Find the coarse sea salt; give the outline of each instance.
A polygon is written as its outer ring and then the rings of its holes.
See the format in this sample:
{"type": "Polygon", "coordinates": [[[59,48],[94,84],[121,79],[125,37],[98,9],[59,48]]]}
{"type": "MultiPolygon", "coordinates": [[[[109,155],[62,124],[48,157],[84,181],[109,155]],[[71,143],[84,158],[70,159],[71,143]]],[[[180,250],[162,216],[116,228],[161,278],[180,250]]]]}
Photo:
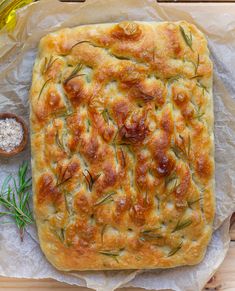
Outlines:
{"type": "Polygon", "coordinates": [[[18,146],[19,146],[22,141],[24,132],[23,131],[22,125],[13,118],[7,118],[5,119],[0,119],[0,147],[3,151],[8,152],[10,152],[18,146]]]}

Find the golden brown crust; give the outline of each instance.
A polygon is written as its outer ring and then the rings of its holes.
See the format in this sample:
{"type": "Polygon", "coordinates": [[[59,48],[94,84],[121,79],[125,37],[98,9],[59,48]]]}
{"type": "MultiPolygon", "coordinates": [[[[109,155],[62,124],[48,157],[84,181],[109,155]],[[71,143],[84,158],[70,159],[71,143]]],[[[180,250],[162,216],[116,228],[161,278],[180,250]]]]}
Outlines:
{"type": "Polygon", "coordinates": [[[31,130],[34,197],[34,210],[42,249],[50,262],[59,270],[162,268],[196,264],[202,259],[211,236],[215,206],[213,189],[214,167],[212,77],[212,66],[205,38],[196,27],[185,22],[167,23],[124,22],[117,24],[103,24],[64,29],[46,36],[41,40],[34,68],[31,92],[31,130]]]}

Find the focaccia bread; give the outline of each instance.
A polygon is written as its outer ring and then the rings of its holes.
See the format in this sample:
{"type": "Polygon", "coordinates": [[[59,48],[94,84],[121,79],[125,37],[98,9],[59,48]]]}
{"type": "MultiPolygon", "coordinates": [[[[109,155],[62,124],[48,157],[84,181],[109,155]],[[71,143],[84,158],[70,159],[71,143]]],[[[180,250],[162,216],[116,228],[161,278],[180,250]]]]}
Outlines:
{"type": "Polygon", "coordinates": [[[213,186],[214,182],[213,104],[212,95],[212,66],[205,37],[195,26],[183,21],[172,23],[124,22],[117,24],[96,24],[64,29],[45,36],[40,42],[38,55],[35,63],[30,97],[31,111],[31,131],[34,209],[41,247],[47,258],[59,270],[80,270],[168,268],[176,266],[198,264],[202,259],[211,236],[215,207],[213,186]]]}

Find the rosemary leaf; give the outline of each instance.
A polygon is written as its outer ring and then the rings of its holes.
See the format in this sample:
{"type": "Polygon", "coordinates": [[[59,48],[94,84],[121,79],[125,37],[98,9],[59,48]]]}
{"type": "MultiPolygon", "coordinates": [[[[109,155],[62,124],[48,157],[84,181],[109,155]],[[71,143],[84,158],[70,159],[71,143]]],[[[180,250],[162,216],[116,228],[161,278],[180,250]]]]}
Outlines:
{"type": "Polygon", "coordinates": [[[64,242],[65,238],[64,229],[62,228],[60,229],[57,231],[56,230],[56,234],[59,238],[62,243],[64,242]]]}
{"type": "Polygon", "coordinates": [[[87,182],[89,191],[91,192],[92,190],[92,188],[95,182],[97,181],[101,174],[99,174],[95,177],[92,176],[89,170],[86,169],[85,171],[86,171],[88,175],[87,176],[84,172],[83,175],[85,178],[87,182]]]}
{"type": "Polygon", "coordinates": [[[71,48],[71,50],[75,47],[79,45],[84,43],[88,43],[91,44],[91,42],[86,40],[82,41],[79,41],[74,44],[71,48]]]}
{"type": "Polygon", "coordinates": [[[0,212],[0,217],[7,215],[11,217],[19,229],[21,241],[23,241],[24,231],[27,226],[33,222],[32,213],[30,209],[29,204],[30,195],[29,190],[31,186],[31,178],[27,178],[28,168],[28,163],[23,161],[23,164],[19,167],[17,180],[10,175],[6,177],[2,185],[0,195],[0,204],[7,210],[0,212]]]}
{"type": "Polygon", "coordinates": [[[176,226],[173,230],[172,233],[176,232],[177,231],[181,230],[187,227],[192,224],[192,220],[191,219],[187,219],[187,220],[180,222],[179,220],[176,226]]]}
{"type": "Polygon", "coordinates": [[[47,57],[45,57],[45,62],[43,71],[43,75],[44,73],[45,75],[52,66],[58,59],[59,58],[55,58],[53,61],[53,57],[52,55],[47,63],[47,57]]]}
{"type": "Polygon", "coordinates": [[[167,257],[170,257],[174,255],[182,248],[183,242],[181,242],[177,247],[173,249],[169,252],[167,257]]]}
{"type": "Polygon", "coordinates": [[[146,232],[148,233],[142,233],[142,236],[139,238],[144,241],[146,240],[150,240],[163,238],[163,237],[162,235],[150,232],[146,232]]]}
{"type": "Polygon", "coordinates": [[[187,155],[188,159],[190,157],[191,145],[191,138],[189,134],[188,136],[188,144],[187,155]]]}
{"type": "Polygon", "coordinates": [[[177,75],[173,76],[169,78],[166,79],[169,84],[173,83],[173,82],[177,81],[182,77],[180,75],[177,75]]]}
{"type": "Polygon", "coordinates": [[[195,68],[195,75],[196,77],[197,73],[200,61],[200,57],[198,53],[197,60],[197,62],[195,68]]]}
{"type": "Polygon", "coordinates": [[[113,201],[112,195],[113,196],[115,193],[116,195],[116,192],[112,192],[108,194],[104,197],[97,201],[94,205],[94,206],[98,206],[106,203],[109,202],[113,201]]]}
{"type": "Polygon", "coordinates": [[[192,34],[191,31],[189,35],[188,36],[182,26],[180,26],[180,31],[183,38],[188,47],[193,51],[192,44],[192,34]]]}
{"type": "Polygon", "coordinates": [[[64,147],[61,141],[60,140],[59,136],[59,132],[57,131],[55,139],[58,146],[62,151],[65,151],[64,147]]]}
{"type": "Polygon", "coordinates": [[[106,109],[104,110],[103,110],[102,114],[103,118],[105,121],[105,122],[109,124],[109,114],[107,109],[106,109]]]}
{"type": "Polygon", "coordinates": [[[113,258],[117,263],[119,263],[118,258],[120,255],[120,251],[122,250],[117,251],[107,250],[102,250],[104,251],[99,251],[100,254],[113,258]]]}
{"type": "Polygon", "coordinates": [[[53,78],[50,78],[46,80],[42,87],[38,96],[38,102],[44,89],[47,85],[52,79],[53,78]]]}
{"type": "Polygon", "coordinates": [[[78,63],[73,70],[69,76],[64,80],[64,84],[65,84],[69,83],[67,82],[76,77],[77,77],[85,75],[86,74],[78,74],[81,70],[83,66],[82,65],[81,63],[78,63]]]}
{"type": "Polygon", "coordinates": [[[205,90],[208,94],[209,92],[205,85],[201,84],[198,80],[196,85],[200,88],[202,89],[203,94],[204,96],[205,90]]]}
{"type": "Polygon", "coordinates": [[[102,227],[101,234],[101,241],[103,245],[103,239],[104,235],[107,225],[106,224],[102,227]]]}
{"type": "Polygon", "coordinates": [[[72,174],[71,176],[65,179],[62,179],[59,183],[59,180],[56,185],[58,187],[64,184],[69,181],[72,177],[72,174]]]}
{"type": "Polygon", "coordinates": [[[199,201],[203,199],[201,197],[195,200],[191,201],[189,201],[187,202],[189,207],[191,208],[191,206],[198,202],[201,202],[199,201]]]}

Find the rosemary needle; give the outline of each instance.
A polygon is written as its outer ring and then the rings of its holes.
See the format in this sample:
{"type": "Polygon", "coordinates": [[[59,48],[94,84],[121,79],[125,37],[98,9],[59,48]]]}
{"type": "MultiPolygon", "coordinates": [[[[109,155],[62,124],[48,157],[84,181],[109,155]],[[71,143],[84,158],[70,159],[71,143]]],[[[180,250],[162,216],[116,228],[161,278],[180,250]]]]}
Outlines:
{"type": "Polygon", "coordinates": [[[0,212],[0,217],[7,215],[11,217],[19,229],[21,241],[23,241],[24,231],[27,225],[33,223],[33,217],[29,205],[30,194],[29,190],[31,187],[31,178],[27,178],[28,166],[28,162],[24,162],[19,168],[18,173],[18,179],[16,179],[11,175],[7,176],[3,182],[0,192],[0,204],[4,207],[6,211],[0,212]]]}

